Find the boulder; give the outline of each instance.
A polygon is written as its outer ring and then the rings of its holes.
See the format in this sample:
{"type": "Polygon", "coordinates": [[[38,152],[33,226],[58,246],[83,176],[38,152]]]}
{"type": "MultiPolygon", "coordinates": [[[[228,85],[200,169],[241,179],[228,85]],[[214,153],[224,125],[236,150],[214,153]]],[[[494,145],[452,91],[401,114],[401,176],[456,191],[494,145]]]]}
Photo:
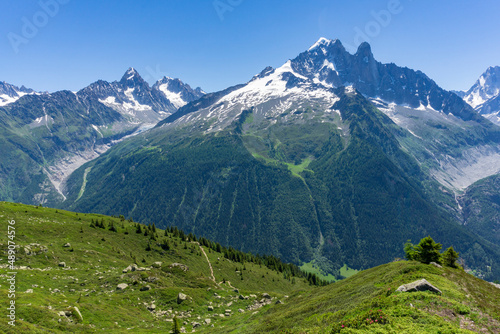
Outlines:
{"type": "Polygon", "coordinates": [[[159,262],[154,262],[152,265],[153,268],[161,268],[162,264],[162,262],[161,262],[157,261],[159,262]]]}
{"type": "Polygon", "coordinates": [[[193,329],[197,328],[201,326],[201,324],[197,322],[193,322],[192,325],[193,329]]]}
{"type": "Polygon", "coordinates": [[[211,323],[211,319],[208,318],[204,320],[204,323],[207,325],[211,323]]]}
{"type": "Polygon", "coordinates": [[[442,268],[443,267],[439,264],[435,262],[430,262],[429,264],[434,266],[438,268],[442,268]]]}
{"type": "Polygon", "coordinates": [[[33,293],[33,289],[27,289],[25,293],[33,293]]]}
{"type": "Polygon", "coordinates": [[[128,284],[124,283],[120,283],[122,284],[118,284],[116,289],[119,290],[123,290],[127,288],[128,286],[128,284]]]}
{"type": "Polygon", "coordinates": [[[181,292],[180,291],[177,297],[177,303],[180,304],[187,299],[188,299],[188,296],[181,292]]]}
{"type": "Polygon", "coordinates": [[[66,267],[66,263],[64,262],[60,262],[59,261],[58,266],[63,268],[66,267]]]}
{"type": "Polygon", "coordinates": [[[66,243],[62,246],[67,248],[71,247],[71,244],[70,243],[66,243]]]}
{"type": "Polygon", "coordinates": [[[212,306],[208,306],[208,311],[210,312],[214,311],[214,307],[212,306]]]}
{"type": "Polygon", "coordinates": [[[140,291],[147,291],[151,290],[151,287],[148,285],[142,287],[141,286],[140,291]]]}
{"type": "Polygon", "coordinates": [[[169,268],[178,268],[186,272],[187,271],[189,270],[189,267],[186,265],[179,263],[172,263],[170,266],[169,264],[169,268]]]}
{"type": "Polygon", "coordinates": [[[402,285],[395,291],[400,292],[408,292],[425,291],[429,291],[440,294],[442,293],[439,289],[431,284],[426,280],[422,279],[408,284],[402,285]]]}
{"type": "Polygon", "coordinates": [[[262,296],[264,299],[272,299],[272,297],[267,293],[263,293],[262,296]]]}
{"type": "Polygon", "coordinates": [[[488,282],[497,288],[500,288],[500,284],[495,283],[491,282],[488,282]]]}

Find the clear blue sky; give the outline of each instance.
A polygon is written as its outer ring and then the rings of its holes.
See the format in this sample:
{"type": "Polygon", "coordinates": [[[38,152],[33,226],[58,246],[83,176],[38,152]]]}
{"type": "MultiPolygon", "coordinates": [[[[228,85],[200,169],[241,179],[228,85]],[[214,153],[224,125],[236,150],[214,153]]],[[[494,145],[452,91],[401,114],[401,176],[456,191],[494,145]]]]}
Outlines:
{"type": "Polygon", "coordinates": [[[152,1],[114,0],[41,0],[42,3],[62,2],[58,9],[50,6],[44,10],[38,0],[9,1],[0,0],[0,80],[41,90],[53,91],[63,89],[78,90],[99,79],[111,81],[119,80],[128,67],[135,67],[147,81],[152,82],[164,75],[180,78],[194,87],[200,86],[207,91],[216,91],[232,85],[245,82],[268,65],[276,67],[305,50],[321,36],[332,39],[338,38],[352,52],[358,30],[367,35],[376,59],[423,71],[445,89],[468,89],[488,66],[500,64],[500,2],[496,0],[478,1],[436,0],[400,0],[399,11],[378,23],[372,13],[387,9],[394,0],[360,0],[356,1],[324,0],[311,1],[293,0],[282,1],[262,0],[156,0],[152,1]],[[26,28],[26,22],[38,25],[37,32],[26,28]]]}

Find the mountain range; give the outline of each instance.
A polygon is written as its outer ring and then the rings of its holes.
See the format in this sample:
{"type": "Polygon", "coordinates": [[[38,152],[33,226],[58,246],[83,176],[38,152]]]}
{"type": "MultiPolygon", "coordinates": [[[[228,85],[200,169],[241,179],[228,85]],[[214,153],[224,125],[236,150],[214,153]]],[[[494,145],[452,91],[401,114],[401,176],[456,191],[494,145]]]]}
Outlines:
{"type": "Polygon", "coordinates": [[[118,141],[151,128],[160,120],[175,112],[178,107],[201,97],[204,93],[200,88],[194,90],[188,85],[179,80],[165,77],[151,87],[141,77],[135,69],[129,68],[120,81],[110,82],[99,80],[77,92],[65,91],[39,93],[23,87],[19,88],[5,83],[0,83],[0,146],[3,152],[0,164],[0,198],[4,200],[53,205],[64,200],[61,185],[65,178],[81,165],[99,156],[118,141]]]}
{"type": "Polygon", "coordinates": [[[368,43],[362,43],[354,55],[347,52],[340,41],[321,38],[307,50],[277,68],[267,67],[246,83],[208,94],[199,89],[192,89],[177,79],[164,78],[151,87],[132,68],[117,82],[99,81],[76,93],[65,91],[48,94],[27,93],[16,101],[0,108],[0,116],[6,120],[0,136],[12,156],[3,162],[1,199],[55,206],[76,211],[123,215],[139,222],[153,222],[160,227],[175,226],[247,252],[275,255],[297,264],[318,266],[323,273],[340,277],[340,267],[363,269],[401,258],[403,242],[430,235],[459,250],[465,266],[479,276],[489,279],[500,278],[500,242],[486,236],[496,228],[487,222],[467,223],[483,202],[467,199],[468,189],[490,176],[494,178],[500,169],[500,127],[481,115],[482,111],[467,103],[467,96],[475,94],[487,100],[494,74],[467,94],[445,91],[422,72],[376,61],[368,43]]]}

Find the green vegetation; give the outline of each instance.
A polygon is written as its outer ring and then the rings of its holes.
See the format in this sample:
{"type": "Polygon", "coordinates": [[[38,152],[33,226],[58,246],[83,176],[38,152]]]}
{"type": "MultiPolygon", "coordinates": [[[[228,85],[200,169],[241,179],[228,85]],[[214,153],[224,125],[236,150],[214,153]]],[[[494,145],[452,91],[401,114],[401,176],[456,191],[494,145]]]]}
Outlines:
{"type": "Polygon", "coordinates": [[[419,244],[414,246],[409,239],[404,247],[405,255],[406,259],[411,260],[418,261],[423,263],[428,264],[432,262],[454,268],[462,268],[455,262],[459,259],[459,255],[454,249],[452,245],[442,254],[439,252],[443,246],[439,243],[437,243],[429,236],[420,240],[419,244]]]}
{"type": "MultiPolygon", "coordinates": [[[[272,257],[259,257],[237,251],[175,228],[160,231],[155,224],[142,225],[124,218],[71,212],[48,208],[0,202],[0,220],[15,220],[17,252],[16,269],[16,306],[17,326],[13,328],[0,321],[0,331],[7,333],[40,333],[49,331],[53,333],[120,333],[132,331],[136,333],[167,332],[184,328],[187,332],[212,333],[430,333],[438,332],[464,333],[468,330],[495,333],[500,330],[500,289],[461,270],[449,267],[439,268],[413,261],[394,262],[360,272],[344,280],[322,287],[313,286],[307,277],[293,276],[294,266],[287,265],[272,257]],[[442,296],[428,292],[395,293],[398,286],[423,278],[442,290],[442,296]],[[186,299],[179,302],[179,293],[186,294],[186,299]],[[254,308],[261,300],[270,302],[254,308]],[[117,286],[123,283],[128,285],[120,290],[117,286]]],[[[8,305],[7,284],[0,285],[0,304],[8,305]]],[[[4,233],[0,247],[6,255],[7,241],[4,233]]],[[[1,268],[2,276],[11,270],[1,268]]]]}
{"type": "MultiPolygon", "coordinates": [[[[177,315],[183,327],[191,329],[198,316],[211,319],[211,324],[222,326],[231,319],[217,316],[229,308],[234,316],[256,302],[257,298],[238,299],[239,294],[246,296],[253,294],[260,296],[265,292],[279,299],[295,290],[309,289],[322,282],[315,276],[301,272],[296,266],[286,264],[271,256],[256,256],[225,248],[204,238],[198,238],[175,228],[164,231],[156,228],[155,224],[143,225],[118,217],[76,213],[37,206],[0,202],[0,220],[15,220],[15,242],[17,246],[16,306],[17,324],[14,332],[5,322],[0,322],[0,332],[15,333],[42,332],[48,329],[55,333],[74,332],[121,332],[128,328],[133,328],[134,332],[171,331],[173,316],[177,315]],[[190,297],[184,302],[178,305],[177,298],[180,291],[190,297]],[[129,285],[123,290],[117,290],[117,286],[123,282],[129,285]],[[122,271],[134,263],[139,269],[122,271]],[[185,272],[182,266],[172,266],[175,262],[188,267],[185,272]],[[83,320],[79,320],[75,307],[81,312],[83,320]],[[72,316],[59,316],[58,312],[66,312],[72,316]],[[214,307],[213,313],[206,310],[210,304],[214,307]],[[151,304],[155,304],[155,310],[151,310],[151,304]],[[190,324],[183,325],[187,318],[190,324]]],[[[8,305],[7,285],[2,283],[0,289],[0,304],[8,305]]],[[[0,249],[4,255],[7,251],[7,232],[0,241],[0,249]]],[[[9,270],[4,267],[0,272],[5,275],[9,270]]]]}
{"type": "MultiPolygon", "coordinates": [[[[445,248],[454,245],[469,269],[482,278],[500,279],[500,247],[472,234],[465,226],[457,225],[455,216],[442,210],[435,194],[445,197],[442,190],[425,175],[416,161],[402,149],[394,133],[394,123],[360,95],[347,96],[339,91],[340,99],[333,108],[341,112],[321,112],[314,106],[309,113],[290,114],[270,120],[248,109],[224,131],[203,133],[189,126],[164,129],[160,128],[118,144],[101,157],[83,166],[69,177],[67,199],[60,207],[64,209],[124,216],[143,223],[153,221],[161,228],[177,226],[187,232],[201,235],[222,245],[257,254],[270,254],[297,265],[314,261],[324,276],[341,277],[340,268],[345,265],[356,270],[366,269],[404,256],[402,246],[407,239],[418,240],[428,235],[437,236],[445,248]],[[83,195],[78,199],[84,180],[88,180],[83,195]],[[84,171],[91,167],[86,177],[84,171]]],[[[295,109],[309,110],[305,104],[295,109]]]]}

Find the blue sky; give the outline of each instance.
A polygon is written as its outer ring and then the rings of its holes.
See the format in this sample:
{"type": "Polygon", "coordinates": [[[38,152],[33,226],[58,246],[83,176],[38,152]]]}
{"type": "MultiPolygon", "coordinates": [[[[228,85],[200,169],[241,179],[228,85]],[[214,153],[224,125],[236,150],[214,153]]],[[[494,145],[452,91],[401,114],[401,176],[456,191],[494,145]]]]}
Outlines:
{"type": "Polygon", "coordinates": [[[359,41],[368,39],[377,60],[394,63],[423,71],[445,89],[468,89],[488,66],[500,65],[500,1],[365,0],[351,1],[324,0],[310,1],[293,0],[283,1],[261,0],[167,0],[145,1],[119,0],[38,0],[10,1],[0,0],[0,80],[42,91],[52,91],[64,89],[78,90],[99,79],[111,81],[119,80],[128,67],[135,67],[150,84],[164,75],[177,77],[195,87],[200,86],[207,91],[216,91],[232,85],[245,82],[268,65],[276,67],[305,50],[320,37],[337,38],[353,53],[359,41]]]}

